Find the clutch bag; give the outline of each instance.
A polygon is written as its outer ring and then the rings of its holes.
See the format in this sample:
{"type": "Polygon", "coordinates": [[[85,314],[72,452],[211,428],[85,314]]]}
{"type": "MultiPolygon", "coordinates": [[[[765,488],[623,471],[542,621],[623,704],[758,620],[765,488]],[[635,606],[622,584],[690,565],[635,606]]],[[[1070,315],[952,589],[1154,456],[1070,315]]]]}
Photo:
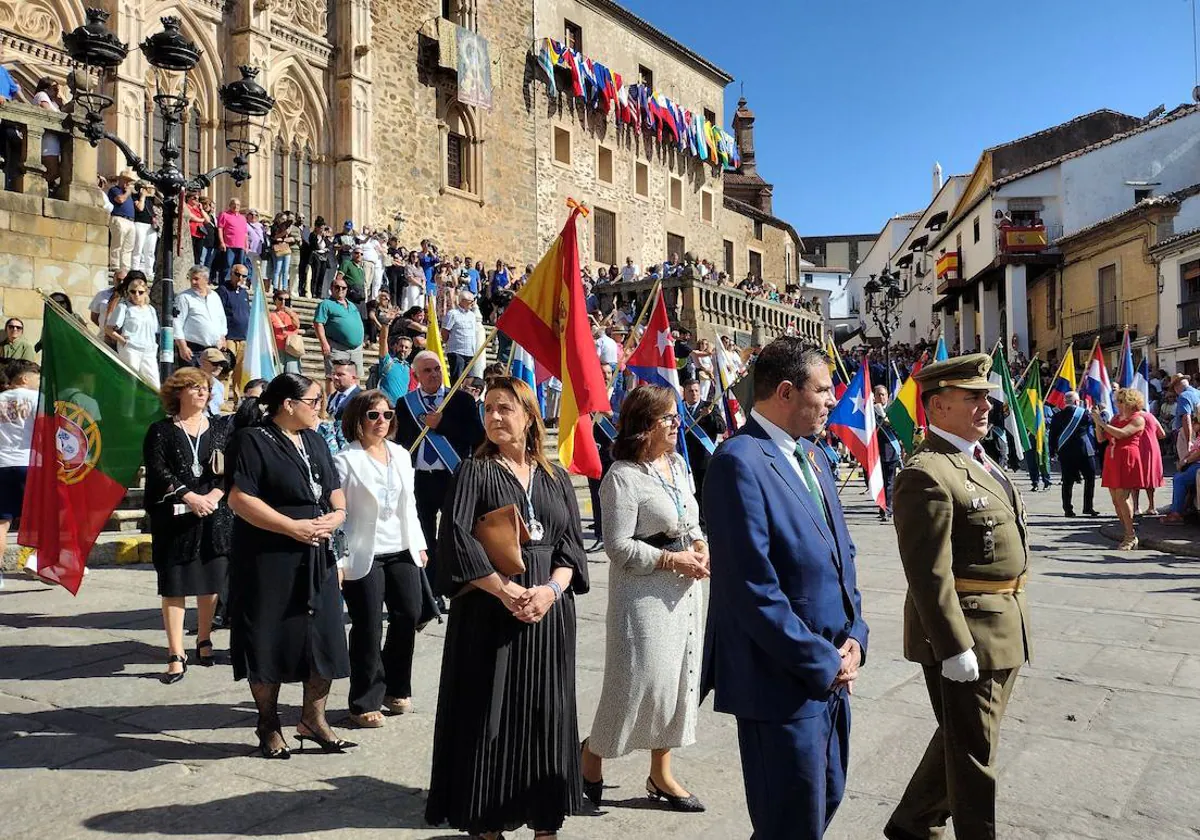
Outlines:
{"type": "Polygon", "coordinates": [[[496,571],[505,576],[512,577],[524,573],[526,569],[521,554],[521,545],[530,540],[530,534],[517,506],[510,504],[480,516],[474,526],[473,535],[480,542],[496,571]]]}

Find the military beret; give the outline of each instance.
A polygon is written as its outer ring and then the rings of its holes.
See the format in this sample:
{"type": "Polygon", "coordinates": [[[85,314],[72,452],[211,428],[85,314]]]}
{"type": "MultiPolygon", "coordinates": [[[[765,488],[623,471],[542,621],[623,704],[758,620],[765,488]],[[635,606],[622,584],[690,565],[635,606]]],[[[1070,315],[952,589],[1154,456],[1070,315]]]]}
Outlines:
{"type": "Polygon", "coordinates": [[[913,375],[925,393],[952,387],[970,390],[991,390],[1001,387],[989,381],[988,377],[992,366],[991,357],[983,353],[975,353],[947,359],[924,367],[913,375]]]}

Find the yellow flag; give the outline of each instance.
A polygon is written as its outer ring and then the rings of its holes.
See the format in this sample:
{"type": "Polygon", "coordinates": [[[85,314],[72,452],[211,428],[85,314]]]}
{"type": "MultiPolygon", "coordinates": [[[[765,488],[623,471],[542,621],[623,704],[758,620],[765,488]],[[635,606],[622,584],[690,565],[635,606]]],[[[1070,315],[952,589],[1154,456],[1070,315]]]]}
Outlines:
{"type": "Polygon", "coordinates": [[[444,385],[448,387],[450,383],[448,364],[443,350],[439,324],[436,311],[436,301],[434,295],[426,295],[427,328],[426,343],[426,350],[436,353],[441,365],[444,385]]]}

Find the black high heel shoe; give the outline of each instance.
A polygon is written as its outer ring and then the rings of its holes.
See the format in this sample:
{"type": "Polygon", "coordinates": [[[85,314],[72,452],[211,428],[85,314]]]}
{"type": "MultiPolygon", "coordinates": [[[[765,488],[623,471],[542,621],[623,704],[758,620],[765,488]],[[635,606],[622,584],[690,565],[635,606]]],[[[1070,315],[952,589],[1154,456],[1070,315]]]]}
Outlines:
{"type": "MultiPolygon", "coordinates": [[[[594,782],[588,780],[582,776],[582,769],[581,771],[582,787],[585,795],[590,802],[598,809],[601,805],[604,784],[603,778],[594,782]]],[[[588,738],[581,743],[581,753],[587,750],[588,738]]]]}
{"type": "Polygon", "coordinates": [[[177,683],[183,679],[186,674],[188,665],[186,656],[173,654],[168,657],[168,666],[173,663],[177,662],[182,664],[182,669],[178,672],[172,673],[168,671],[160,676],[160,681],[164,684],[168,685],[177,683]]]}
{"type": "Polygon", "coordinates": [[[646,789],[648,796],[652,799],[661,799],[667,802],[671,809],[679,812],[692,813],[705,812],[705,807],[696,796],[690,794],[685,797],[676,796],[661,790],[654,782],[652,778],[648,777],[646,783],[646,789]]]}
{"type": "Polygon", "coordinates": [[[299,749],[304,750],[303,742],[307,740],[316,744],[322,752],[327,754],[342,753],[349,749],[357,747],[357,743],[339,739],[328,740],[311,731],[302,733],[298,727],[295,734],[296,739],[300,745],[299,749]]]}
{"type": "Polygon", "coordinates": [[[211,640],[197,642],[196,649],[196,657],[200,666],[207,667],[211,667],[215,665],[215,657],[212,652],[213,646],[211,640]],[[201,653],[204,648],[208,650],[207,656],[201,653]]]}
{"type": "MultiPolygon", "coordinates": [[[[291,758],[291,752],[286,744],[282,747],[273,750],[268,747],[268,739],[271,733],[269,732],[265,734],[256,728],[255,732],[259,739],[259,747],[262,757],[266,759],[287,760],[291,758]]],[[[272,730],[276,732],[279,730],[272,730]]],[[[281,740],[282,736],[280,732],[281,740]]]]}

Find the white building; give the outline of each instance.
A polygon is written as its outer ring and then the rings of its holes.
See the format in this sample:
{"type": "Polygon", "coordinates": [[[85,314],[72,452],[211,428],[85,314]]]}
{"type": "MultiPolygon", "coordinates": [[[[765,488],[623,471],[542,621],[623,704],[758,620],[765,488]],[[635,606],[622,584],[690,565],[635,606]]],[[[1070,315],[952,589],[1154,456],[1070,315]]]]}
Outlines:
{"type": "MultiPolygon", "coordinates": [[[[1157,355],[1157,366],[1171,373],[1180,372],[1195,376],[1200,375],[1200,225],[1195,218],[1190,218],[1191,227],[1161,241],[1150,252],[1157,265],[1160,292],[1157,355]]],[[[1175,219],[1176,229],[1186,224],[1182,211],[1175,219]]]]}
{"type": "Polygon", "coordinates": [[[817,266],[807,260],[801,259],[799,267],[799,283],[798,294],[802,297],[810,297],[818,291],[828,293],[828,310],[825,314],[827,323],[832,321],[831,327],[841,323],[847,323],[850,317],[848,287],[851,272],[848,268],[842,267],[817,266]]]}
{"type": "Polygon", "coordinates": [[[891,268],[891,256],[899,247],[922,216],[922,212],[917,211],[891,217],[885,224],[879,235],[851,275],[846,290],[848,318],[852,327],[863,327],[867,336],[879,337],[879,333],[864,310],[863,286],[873,277],[882,274],[885,268],[891,268]]]}

